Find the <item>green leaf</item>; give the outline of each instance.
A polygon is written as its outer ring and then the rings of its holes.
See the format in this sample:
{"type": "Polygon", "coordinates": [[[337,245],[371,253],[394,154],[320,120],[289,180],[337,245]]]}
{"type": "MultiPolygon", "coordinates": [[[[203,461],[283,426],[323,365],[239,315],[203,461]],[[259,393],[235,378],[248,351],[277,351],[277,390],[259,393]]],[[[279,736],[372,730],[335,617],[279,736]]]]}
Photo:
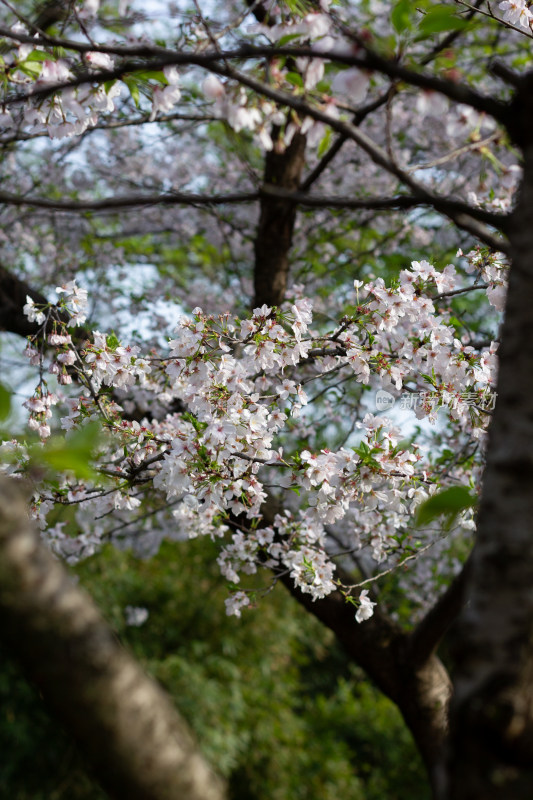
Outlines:
{"type": "Polygon", "coordinates": [[[425,14],[419,24],[419,31],[426,36],[448,31],[458,30],[462,30],[469,25],[469,21],[457,16],[455,9],[452,7],[441,5],[433,8],[425,14]]]}
{"type": "Polygon", "coordinates": [[[24,61],[18,65],[18,69],[19,69],[25,74],[33,78],[34,78],[40,75],[43,66],[39,63],[30,61],[24,61]]]}
{"type": "Polygon", "coordinates": [[[142,71],[135,72],[135,78],[142,81],[155,80],[160,83],[167,85],[168,81],[163,71],[147,70],[142,71]]]}
{"type": "Polygon", "coordinates": [[[331,138],[331,128],[327,127],[326,132],[319,145],[317,152],[318,157],[321,158],[325,153],[328,149],[330,144],[331,138]]]}
{"type": "Polygon", "coordinates": [[[138,86],[136,82],[132,79],[128,77],[124,77],[123,81],[127,87],[134,102],[136,107],[139,108],[140,95],[138,86]]]}
{"type": "Polygon", "coordinates": [[[36,50],[28,54],[25,59],[26,62],[31,61],[35,62],[54,61],[56,60],[55,56],[49,52],[45,52],[36,50]]]}
{"type": "Polygon", "coordinates": [[[58,471],[71,471],[78,479],[93,479],[96,474],[90,463],[94,451],[98,444],[100,429],[100,423],[93,421],[72,433],[67,439],[62,437],[53,437],[43,448],[35,447],[31,449],[31,457],[33,461],[44,464],[58,471]]]}
{"type": "Polygon", "coordinates": [[[0,384],[0,420],[3,420],[7,418],[10,412],[11,408],[11,392],[2,384],[0,384]]]}
{"type": "Polygon", "coordinates": [[[108,348],[113,352],[120,346],[120,342],[115,333],[113,332],[106,337],[106,343],[108,348]]]}
{"type": "Polygon", "coordinates": [[[293,85],[303,89],[304,84],[301,75],[295,72],[289,72],[285,77],[287,81],[293,85]]]}
{"type": "Polygon", "coordinates": [[[470,493],[469,489],[463,486],[456,486],[444,490],[434,495],[422,504],[418,509],[416,517],[416,522],[417,526],[426,525],[441,516],[447,516],[446,525],[447,528],[451,527],[457,516],[461,512],[476,505],[477,499],[470,493]]]}
{"type": "Polygon", "coordinates": [[[284,5],[288,8],[291,13],[296,15],[303,16],[311,9],[311,4],[303,0],[284,0],[284,5]]]}
{"type": "Polygon", "coordinates": [[[293,41],[301,38],[301,33],[294,33],[293,34],[289,34],[282,36],[278,41],[276,46],[281,47],[288,45],[293,41]]]}
{"type": "Polygon", "coordinates": [[[411,18],[411,9],[413,8],[413,4],[411,0],[399,0],[392,10],[391,15],[391,22],[396,31],[400,34],[412,27],[411,18]]]}

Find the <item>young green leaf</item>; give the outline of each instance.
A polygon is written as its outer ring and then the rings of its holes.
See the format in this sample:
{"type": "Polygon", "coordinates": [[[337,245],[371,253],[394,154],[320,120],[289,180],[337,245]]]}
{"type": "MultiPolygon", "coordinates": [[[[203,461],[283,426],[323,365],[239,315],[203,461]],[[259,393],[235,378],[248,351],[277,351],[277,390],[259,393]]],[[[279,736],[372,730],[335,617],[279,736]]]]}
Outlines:
{"type": "Polygon", "coordinates": [[[457,30],[462,30],[468,26],[469,22],[456,14],[455,8],[442,5],[439,5],[429,10],[424,16],[419,24],[419,30],[424,35],[423,38],[439,33],[457,30]]]}
{"type": "Polygon", "coordinates": [[[465,486],[455,486],[444,490],[432,496],[419,507],[417,512],[416,521],[417,526],[421,526],[426,525],[442,515],[446,517],[446,527],[450,528],[457,516],[463,511],[476,505],[477,500],[465,486]]]}
{"type": "Polygon", "coordinates": [[[412,27],[411,16],[411,11],[414,7],[411,0],[399,0],[391,11],[391,22],[396,32],[400,34],[412,27]]]}
{"type": "Polygon", "coordinates": [[[93,454],[98,442],[100,431],[100,423],[93,421],[72,433],[68,438],[54,437],[43,447],[32,447],[31,452],[32,460],[50,467],[55,470],[72,472],[78,479],[93,479],[96,474],[91,465],[93,454]]]}

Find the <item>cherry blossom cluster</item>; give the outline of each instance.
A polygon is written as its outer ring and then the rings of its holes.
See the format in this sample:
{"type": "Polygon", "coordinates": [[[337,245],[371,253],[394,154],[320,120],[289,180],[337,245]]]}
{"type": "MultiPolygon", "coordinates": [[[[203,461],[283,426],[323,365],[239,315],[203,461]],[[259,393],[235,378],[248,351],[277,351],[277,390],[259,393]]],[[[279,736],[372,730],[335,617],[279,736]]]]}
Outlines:
{"type": "MultiPolygon", "coordinates": [[[[396,285],[386,286],[382,278],[366,285],[367,303],[361,308],[365,313],[363,328],[367,336],[362,339],[360,330],[355,338],[350,328],[339,337],[346,349],[346,357],[360,381],[369,382],[371,372],[377,372],[381,376],[382,388],[398,391],[403,387],[416,391],[423,387],[420,381],[424,381],[425,387],[431,386],[433,394],[441,398],[440,405],[449,406],[453,416],[468,426],[471,422],[472,411],[464,397],[466,390],[477,390],[480,398],[488,385],[494,385],[494,375],[489,373],[486,368],[489,361],[491,370],[495,368],[494,355],[497,343],[490,345],[489,353],[479,354],[472,345],[466,345],[458,339],[453,326],[448,322],[446,313],[438,313],[433,299],[428,297],[427,287],[434,285],[439,293],[435,297],[443,299],[456,288],[456,269],[450,264],[440,273],[426,261],[412,263],[410,270],[402,270],[396,285]]],[[[427,416],[435,422],[439,404],[433,403],[421,403],[415,408],[418,417],[427,416]]],[[[479,436],[487,423],[479,414],[474,429],[479,436]]],[[[357,282],[359,292],[363,284],[357,282]]]]}
{"type": "Polygon", "coordinates": [[[533,19],[533,15],[525,1],[526,0],[503,0],[498,6],[503,12],[503,20],[511,23],[511,24],[531,30],[531,23],[533,19]]]}
{"type": "MultiPolygon", "coordinates": [[[[419,255],[391,281],[369,273],[396,245],[377,240],[372,260],[358,263],[353,291],[336,287],[326,301],[318,292],[314,304],[293,286],[281,308],[262,307],[241,319],[219,311],[234,307],[199,271],[176,300],[189,310],[200,296],[202,307],[180,318],[168,346],[143,347],[87,325],[87,292],[72,281],[58,288],[58,305],[41,305],[28,296],[23,313],[39,330],[25,350],[31,366],[40,370],[34,395],[26,400],[29,434],[1,444],[2,468],[15,475],[29,474],[35,488],[32,512],[54,551],[72,563],[97,551],[105,541],[134,546],[143,554],[155,552],[162,537],[209,536],[220,543],[219,567],[232,588],[226,610],[238,616],[261,596],[258,572],[267,569],[274,580],[291,581],[315,601],[338,589],[356,606],[358,623],[372,616],[375,604],[368,594],[366,575],[401,570],[400,587],[418,605],[460,565],[454,538],[475,527],[471,509],[459,515],[454,531],[416,530],[412,522],[419,506],[441,487],[459,484],[477,492],[481,481],[484,437],[491,414],[483,399],[494,390],[497,367],[497,325],[505,300],[507,269],[503,255],[481,248],[457,255],[457,263],[438,269],[426,259],[435,230],[408,213],[401,221],[419,255]],[[64,468],[50,481],[46,469],[34,469],[36,451],[67,444],[95,418],[102,426],[91,479],[64,468]],[[466,334],[453,311],[454,296],[463,292],[483,305],[487,325],[483,335],[466,334]],[[378,390],[392,398],[418,398],[384,414],[374,400],[378,390]],[[366,578],[358,586],[342,586],[336,566],[346,564],[366,578]]],[[[233,173],[216,171],[216,147],[204,147],[206,123],[215,117],[264,151],[282,152],[298,133],[306,135],[311,175],[330,146],[331,129],[305,113],[305,103],[337,120],[360,119],[358,129],[381,148],[390,172],[381,172],[347,140],[342,148],[346,174],[321,173],[319,195],[352,196],[355,180],[378,197],[393,197],[402,170],[437,196],[465,197],[472,208],[508,212],[520,167],[490,115],[436,91],[319,57],[226,59],[200,65],[202,54],[251,44],[300,45],[315,52],[364,56],[367,41],[386,56],[393,42],[395,64],[426,76],[461,79],[454,47],[439,52],[426,40],[397,30],[385,5],[375,2],[329,8],[328,0],[297,11],[272,6],[277,24],[250,24],[250,15],[212,23],[185,11],[161,38],[107,24],[98,0],[85,0],[60,34],[85,44],[59,50],[25,39],[32,34],[17,21],[2,66],[7,95],[0,122],[7,135],[72,137],[104,125],[104,115],[113,113],[114,133],[127,138],[129,157],[120,162],[122,184],[173,190],[224,192],[231,178],[244,183],[242,163],[235,158],[233,173]],[[140,143],[152,140],[129,122],[154,121],[165,115],[198,121],[196,153],[207,171],[181,166],[182,141],[147,159],[140,143]],[[150,69],[149,55],[139,69],[104,83],[103,69],[121,76],[125,44],[150,48],[155,41],[192,62],[150,69]],[[291,95],[304,110],[298,111],[249,88],[258,80],[280,97],[291,95]],[[85,84],[62,88],[83,73],[85,84]],[[108,44],[109,53],[98,52],[96,42],[108,44]]],[[[51,233],[14,232],[19,260],[31,259],[44,282],[59,259],[51,233]]],[[[64,163],[99,174],[98,197],[113,187],[104,174],[118,139],[108,139],[105,154],[84,144],[64,163]]],[[[526,0],[503,0],[498,30],[503,38],[530,31],[532,14],[526,0]]],[[[146,209],[145,230],[170,228],[187,241],[195,208],[172,209],[172,221],[155,207],[146,209]]],[[[327,254],[324,266],[348,261],[327,239],[331,224],[322,217],[320,255],[327,254]]],[[[308,230],[300,215],[294,238],[295,261],[305,259],[308,230]]],[[[124,250],[101,246],[103,268],[128,261],[124,250]]],[[[87,180],[70,182],[62,161],[52,180],[86,194],[87,180]]],[[[412,30],[431,8],[410,11],[412,30]]],[[[248,242],[240,242],[236,262],[249,259],[248,242]]],[[[60,274],[72,276],[70,250],[60,274]]],[[[242,231],[253,214],[242,204],[242,231]]],[[[460,35],[476,40],[475,23],[460,35]]],[[[33,192],[30,173],[19,191],[33,192]]],[[[67,152],[55,141],[47,152],[67,152]]],[[[166,293],[157,283],[150,299],[166,293]]],[[[121,0],[117,13],[125,14],[128,3],[121,0]]],[[[168,15],[182,13],[173,3],[168,15]]]]}
{"type": "MultiPolygon", "coordinates": [[[[121,92],[121,85],[115,82],[108,86],[101,84],[95,86],[88,82],[80,86],[63,89],[40,98],[28,99],[19,117],[14,118],[8,108],[1,115],[1,125],[5,128],[15,127],[19,123],[35,130],[45,129],[51,138],[79,135],[97,123],[99,114],[115,110],[115,100],[121,92]]],[[[63,58],[59,58],[52,52],[37,44],[20,43],[17,48],[6,55],[5,77],[15,88],[28,87],[31,94],[63,83],[67,84],[75,78],[70,63],[63,58]]],[[[85,64],[93,71],[112,68],[113,62],[107,54],[87,52],[85,64]]],[[[22,23],[16,22],[12,27],[13,34],[21,34],[28,36],[29,32],[22,23]]]]}
{"type": "Polygon", "coordinates": [[[484,281],[488,282],[487,295],[490,304],[500,311],[504,310],[507,286],[507,278],[508,268],[501,254],[488,251],[487,249],[477,248],[465,254],[460,250],[457,255],[465,258],[467,262],[466,270],[471,273],[475,274],[484,281]]]}
{"type": "MultiPolygon", "coordinates": [[[[236,586],[264,566],[278,578],[286,575],[315,600],[336,589],[334,559],[343,556],[331,546],[330,535],[336,530],[348,551],[382,564],[401,559],[409,525],[417,506],[437,488],[439,476],[415,442],[407,442],[398,423],[363,408],[351,439],[337,449],[313,448],[307,430],[310,385],[327,388],[331,376],[342,376],[365,398],[373,387],[397,392],[429,385],[440,402],[415,409],[418,416],[435,422],[440,405],[458,436],[474,438],[484,432],[488,420],[460,398],[465,389],[481,393],[494,382],[496,345],[476,349],[459,341],[448,311],[436,307],[457,289],[458,275],[452,264],[440,271],[426,261],[415,262],[388,286],[382,279],[355,282],[350,313],[331,331],[313,318],[312,301],[297,295],[278,308],[263,306],[244,319],[204,314],[199,307],[179,321],[167,352],[143,355],[137,345],[123,345],[112,335],[88,331],[73,344],[73,330],[86,320],[87,293],[73,281],[58,289],[59,306],[39,307],[28,297],[24,312],[39,325],[53,353],[49,369],[63,385],[82,389],[66,397],[49,390],[42,376],[33,397],[26,402],[32,427],[45,439],[50,433],[51,406],[58,405],[67,411],[60,423],[65,432],[81,428],[88,419],[99,418],[108,434],[99,454],[98,481],[76,481],[66,473],[59,490],[45,485],[37,488],[35,513],[46,527],[47,514],[60,503],[74,503],[81,534],[74,539],[56,524],[50,534],[51,546],[71,560],[93,553],[118,525],[119,530],[138,514],[150,524],[150,514],[142,514],[143,488],[151,484],[171,509],[170,518],[183,534],[221,537],[220,569],[235,590],[228,602],[228,612],[237,614],[254,600],[255,590],[236,586]],[[138,421],[123,416],[122,399],[138,389],[151,396],[167,411],[138,421]],[[268,523],[263,517],[273,494],[286,508],[268,523]],[[297,443],[307,436],[307,447],[297,443]]],[[[45,355],[37,335],[27,351],[43,373],[45,355]]],[[[365,593],[358,601],[358,622],[369,617],[374,606],[365,593]]],[[[504,266],[484,265],[484,279],[495,280],[504,266]]],[[[24,448],[16,456],[24,470],[24,448]]]]}
{"type": "Polygon", "coordinates": [[[92,343],[87,345],[83,359],[86,374],[94,391],[99,391],[102,385],[112,386],[118,389],[124,389],[132,386],[139,380],[142,386],[151,370],[149,363],[145,360],[137,357],[141,349],[136,346],[121,347],[114,339],[95,330],[92,343]]]}
{"type": "Polygon", "coordinates": [[[29,411],[28,426],[31,430],[37,431],[41,439],[46,439],[50,436],[51,432],[49,421],[52,416],[52,408],[58,401],[58,396],[54,393],[47,390],[46,386],[41,383],[37,388],[33,396],[23,403],[23,406],[29,411]]]}
{"type": "MultiPolygon", "coordinates": [[[[316,147],[326,140],[327,126],[307,116],[291,111],[246,89],[231,77],[223,81],[213,74],[198,74],[193,57],[219,45],[218,36],[205,24],[183,24],[182,29],[187,32],[178,45],[172,40],[168,47],[191,55],[191,66],[168,66],[153,71],[140,69],[138,78],[135,71],[106,82],[98,82],[98,72],[120,67],[124,60],[119,47],[132,43],[147,44],[146,39],[131,32],[122,40],[98,26],[91,37],[86,31],[98,25],[99,2],[91,0],[75,10],[77,18],[90,27],[82,32],[91,43],[101,38],[111,52],[116,45],[116,55],[104,52],[71,49],[60,57],[40,40],[34,44],[17,40],[17,36],[30,37],[32,33],[18,20],[12,25],[13,45],[5,57],[4,79],[13,90],[28,89],[28,97],[22,109],[12,111],[7,104],[0,115],[0,126],[13,129],[21,124],[35,133],[46,131],[51,138],[78,136],[98,124],[100,117],[118,110],[120,96],[129,92],[131,101],[151,121],[174,110],[193,82],[202,87],[204,99],[214,103],[214,114],[224,120],[237,132],[250,131],[257,143],[266,151],[287,146],[297,131],[306,135],[309,147],[316,147]],[[87,82],[69,87],[81,70],[87,73],[87,82]],[[273,139],[272,128],[280,129],[273,139]]],[[[336,120],[364,103],[373,78],[370,71],[354,67],[340,68],[323,58],[304,56],[288,64],[284,59],[270,59],[266,79],[271,87],[296,96],[311,95],[316,108],[336,120]]],[[[222,45],[243,41],[300,44],[321,54],[330,51],[353,54],[359,47],[344,35],[338,21],[343,19],[343,12],[333,14],[325,0],[315,9],[279,13],[280,21],[272,25],[235,22],[236,38],[222,39],[222,45]]],[[[417,111],[432,118],[446,116],[446,131],[451,138],[469,139],[490,126],[492,122],[469,106],[457,104],[450,108],[447,98],[434,92],[423,92],[418,94],[417,111]]],[[[499,5],[505,21],[530,30],[531,13],[525,0],[505,0],[499,5]]],[[[263,66],[252,60],[241,68],[251,77],[265,79],[263,66]]],[[[371,9],[378,17],[385,34],[392,31],[388,17],[381,9],[371,9]]],[[[357,8],[353,12],[361,28],[365,27],[366,10],[357,8]]],[[[128,3],[119,2],[119,15],[124,14],[128,3]]],[[[12,108],[19,109],[19,100],[15,100],[12,108]]]]}

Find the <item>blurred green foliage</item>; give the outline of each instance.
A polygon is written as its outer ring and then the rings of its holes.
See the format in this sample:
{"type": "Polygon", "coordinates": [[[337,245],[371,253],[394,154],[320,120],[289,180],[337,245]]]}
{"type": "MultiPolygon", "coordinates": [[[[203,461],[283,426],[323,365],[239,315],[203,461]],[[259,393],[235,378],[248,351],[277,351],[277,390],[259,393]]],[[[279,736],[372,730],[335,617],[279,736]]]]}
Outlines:
{"type": "MultiPolygon", "coordinates": [[[[350,664],[330,633],[295,603],[281,586],[276,588],[257,609],[245,611],[241,620],[225,616],[226,585],[217,572],[215,546],[206,539],[177,544],[164,543],[158,555],[147,562],[110,548],[82,564],[75,570],[125,644],[172,695],[177,706],[194,729],[207,759],[228,779],[231,800],[379,800],[425,800],[430,794],[420,759],[396,708],[364,679],[362,672],[350,664]],[[141,627],[127,626],[125,610],[127,605],[147,608],[149,617],[141,627]]],[[[17,800],[102,800],[105,796],[84,772],[82,761],[71,741],[48,716],[38,693],[24,681],[4,651],[0,667],[0,796],[17,800]]]]}

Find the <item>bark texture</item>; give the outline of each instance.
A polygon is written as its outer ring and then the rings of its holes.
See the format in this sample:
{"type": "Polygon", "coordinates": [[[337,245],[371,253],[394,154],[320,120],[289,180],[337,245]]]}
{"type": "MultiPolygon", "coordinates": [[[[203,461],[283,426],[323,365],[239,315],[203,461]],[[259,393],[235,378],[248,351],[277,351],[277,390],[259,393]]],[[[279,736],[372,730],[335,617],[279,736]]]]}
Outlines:
{"type": "Polygon", "coordinates": [[[450,800],[529,800],[533,795],[533,312],[533,72],[521,81],[509,115],[509,130],[525,159],[523,180],[509,228],[512,262],[504,324],[502,329],[497,403],[491,428],[486,469],[478,522],[478,537],[472,557],[469,604],[462,615],[455,651],[457,674],[451,714],[452,725],[448,779],[442,787],[441,797],[450,800]]]}
{"type": "MultiPolygon", "coordinates": [[[[279,306],[284,300],[289,270],[289,256],[296,214],[296,206],[293,201],[264,194],[261,199],[260,216],[255,241],[254,298],[253,307],[258,307],[264,304],[271,306],[279,306]]],[[[305,162],[305,153],[306,137],[296,132],[290,144],[283,153],[276,152],[276,148],[267,153],[264,174],[264,184],[293,191],[298,191],[305,162]]]]}
{"type": "Polygon", "coordinates": [[[2,477],[0,481],[0,596],[1,634],[23,666],[26,673],[39,687],[47,704],[77,741],[99,780],[111,797],[121,800],[222,800],[225,795],[221,781],[215,776],[199,753],[186,725],[173,708],[170,700],[153,680],[147,677],[136,662],[120,645],[113,632],[100,616],[89,597],[75,585],[65,570],[41,542],[28,517],[20,483],[2,477]]]}

